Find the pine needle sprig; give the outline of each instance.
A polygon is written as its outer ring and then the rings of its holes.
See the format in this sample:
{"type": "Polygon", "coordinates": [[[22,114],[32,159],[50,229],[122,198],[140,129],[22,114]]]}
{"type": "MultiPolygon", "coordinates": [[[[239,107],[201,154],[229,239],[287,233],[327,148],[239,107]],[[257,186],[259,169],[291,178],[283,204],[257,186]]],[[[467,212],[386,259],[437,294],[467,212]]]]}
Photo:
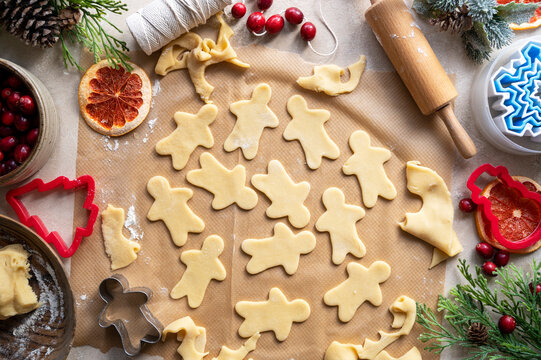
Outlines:
{"type": "Polygon", "coordinates": [[[88,49],[93,54],[95,62],[100,61],[102,56],[106,58],[112,66],[116,68],[119,64],[128,70],[132,69],[128,63],[129,57],[126,52],[130,51],[125,42],[118,39],[106,31],[104,26],[108,26],[119,33],[123,32],[105,17],[110,13],[120,15],[128,9],[126,4],[119,0],[51,0],[57,10],[70,6],[81,11],[82,15],[80,20],[72,29],[63,31],[60,37],[65,66],[71,65],[83,70],[71,53],[67,44],[68,42],[75,43],[79,43],[88,49]]]}
{"type": "Polygon", "coordinates": [[[481,268],[477,266],[473,275],[465,260],[461,259],[457,268],[465,280],[465,284],[460,284],[450,290],[449,297],[439,296],[438,300],[437,313],[443,313],[443,320],[439,320],[435,312],[424,304],[417,304],[417,322],[427,330],[418,338],[427,345],[425,349],[438,354],[449,347],[460,347],[468,349],[466,360],[526,359],[530,360],[541,359],[541,293],[537,294],[530,289],[530,284],[541,284],[541,264],[534,261],[531,265],[531,272],[527,273],[512,264],[496,270],[498,278],[493,285],[482,274],[481,268]],[[478,344],[468,339],[468,330],[473,323],[479,323],[486,327],[488,336],[486,344],[478,344]],[[516,330],[510,334],[502,334],[499,330],[497,322],[500,315],[511,315],[516,321],[516,330]]]}

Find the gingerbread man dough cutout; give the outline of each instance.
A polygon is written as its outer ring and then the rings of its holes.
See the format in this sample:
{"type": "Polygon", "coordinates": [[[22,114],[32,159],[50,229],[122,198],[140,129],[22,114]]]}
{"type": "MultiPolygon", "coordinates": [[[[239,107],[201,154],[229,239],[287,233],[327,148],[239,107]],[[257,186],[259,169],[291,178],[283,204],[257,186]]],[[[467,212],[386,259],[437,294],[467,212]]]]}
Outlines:
{"type": "Polygon", "coordinates": [[[352,319],[356,311],[365,301],[369,301],[372,305],[377,306],[381,305],[382,301],[382,294],[379,284],[385,281],[389,278],[391,270],[390,266],[386,263],[382,261],[375,261],[368,269],[360,264],[351,261],[347,266],[348,279],[329,291],[324,296],[324,303],[330,306],[338,306],[338,317],[343,322],[347,322],[352,319]]]}
{"type": "Polygon", "coordinates": [[[245,167],[239,164],[230,170],[223,166],[212,154],[206,152],[201,155],[200,160],[201,169],[193,170],[189,171],[186,177],[187,181],[196,186],[204,189],[215,195],[211,206],[216,210],[221,210],[235,203],[242,209],[249,210],[255,207],[258,201],[257,193],[253,190],[245,186],[246,178],[246,171],[245,167]]]}
{"type": "Polygon", "coordinates": [[[267,175],[261,174],[254,175],[251,180],[254,187],[262,192],[271,200],[272,204],[267,208],[266,213],[270,218],[279,218],[287,216],[291,225],[297,228],[303,228],[309,223],[310,217],[310,213],[307,207],[303,204],[307,197],[310,190],[310,184],[305,181],[298,183],[294,183],[285,170],[282,164],[277,160],[273,160],[269,162],[267,175]]]}
{"type": "Polygon", "coordinates": [[[247,272],[251,274],[256,274],[273,267],[278,266],[282,266],[288,275],[292,275],[297,271],[301,255],[310,253],[316,247],[316,237],[309,231],[303,231],[298,234],[294,234],[284,223],[277,223],[274,227],[274,236],[262,239],[247,239],[242,242],[242,250],[246,253],[252,256],[246,267],[247,272]]]}
{"type": "Polygon", "coordinates": [[[280,289],[275,287],[270,290],[268,300],[259,302],[253,301],[241,301],[236,304],[235,309],[238,314],[245,319],[238,331],[240,336],[246,338],[251,336],[259,332],[269,331],[273,331],[278,341],[284,341],[289,335],[293,322],[303,322],[308,319],[310,312],[310,306],[305,300],[297,299],[289,302],[280,289]]]}
{"type": "Polygon", "coordinates": [[[231,133],[225,141],[224,148],[227,152],[231,152],[241,147],[243,155],[247,160],[251,160],[256,156],[261,136],[265,127],[274,128],[278,126],[279,122],[278,118],[267,105],[271,97],[271,89],[268,84],[260,83],[254,90],[250,100],[241,100],[230,105],[230,110],[237,118],[236,123],[231,133]]]}
{"type": "Polygon", "coordinates": [[[308,109],[306,100],[301,95],[294,95],[288,100],[287,109],[292,119],[287,126],[283,134],[284,138],[289,141],[295,140],[299,141],[304,151],[308,167],[313,170],[319,168],[322,161],[322,157],[326,157],[333,160],[338,158],[340,154],[339,148],[331,139],[325,130],[324,123],[328,121],[330,117],[330,112],[323,109],[308,109]]]}
{"type": "Polygon", "coordinates": [[[365,216],[365,212],[363,208],[345,203],[345,196],[341,190],[333,187],[326,190],[321,198],[327,211],[320,216],[315,225],[317,230],[321,232],[329,232],[332,246],[332,260],[335,265],[341,264],[344,260],[347,254],[350,253],[358,258],[362,258],[366,253],[366,249],[357,232],[356,223],[365,216]]]}
{"type": "Polygon", "coordinates": [[[202,107],[196,115],[184,112],[176,112],[174,117],[177,127],[170,135],[162,139],[157,143],[155,148],[157,153],[161,155],[171,155],[173,166],[176,170],[182,170],[186,165],[190,156],[198,146],[202,146],[206,148],[211,148],[214,144],[214,140],[209,125],[215,121],[219,109],[215,105],[207,104],[202,107]]]}
{"type": "Polygon", "coordinates": [[[173,333],[177,334],[177,340],[181,342],[181,343],[177,350],[178,354],[182,357],[183,360],[202,360],[209,352],[205,352],[206,340],[206,329],[203,327],[197,326],[189,316],[186,316],[171,323],[163,330],[162,341],[165,341],[168,334],[173,333]]]}
{"type": "Polygon", "coordinates": [[[256,333],[245,342],[245,344],[236,350],[232,350],[226,346],[222,346],[219,355],[212,360],[243,360],[247,356],[249,352],[255,350],[257,341],[260,337],[260,333],[256,333]]]}
{"type": "Polygon", "coordinates": [[[107,209],[102,212],[102,232],[106,253],[110,257],[112,270],[116,270],[127,266],[137,259],[137,254],[141,248],[140,244],[125,237],[122,232],[125,220],[124,209],[115,207],[109,204],[108,205],[107,209]]]}
{"type": "Polygon", "coordinates": [[[155,221],[162,220],[168,229],[175,245],[180,247],[186,244],[188,233],[199,233],[203,231],[205,227],[204,222],[197,215],[196,216],[186,203],[193,195],[192,189],[186,188],[171,188],[167,179],[160,176],[155,176],[148,181],[147,189],[150,194],[155,200],[146,217],[151,221],[155,221]]]}
{"type": "Polygon", "coordinates": [[[206,238],[202,246],[201,250],[192,250],[184,251],[181,255],[181,261],[186,265],[186,269],[180,280],[171,291],[170,296],[174,299],[179,299],[185,296],[188,298],[188,303],[191,308],[196,308],[200,306],[203,300],[207,287],[212,279],[223,281],[226,277],[226,269],[218,258],[224,249],[224,242],[218,235],[213,235],[206,238]]]}
{"type": "Polygon", "coordinates": [[[383,164],[391,158],[391,152],[383,148],[370,146],[370,138],[368,134],[361,130],[353,132],[349,140],[349,144],[354,154],[347,160],[342,169],[345,175],[356,175],[361,188],[363,204],[369,208],[373,207],[376,203],[378,196],[391,200],[396,197],[397,192],[394,186],[387,176],[384,169],[383,164]]]}

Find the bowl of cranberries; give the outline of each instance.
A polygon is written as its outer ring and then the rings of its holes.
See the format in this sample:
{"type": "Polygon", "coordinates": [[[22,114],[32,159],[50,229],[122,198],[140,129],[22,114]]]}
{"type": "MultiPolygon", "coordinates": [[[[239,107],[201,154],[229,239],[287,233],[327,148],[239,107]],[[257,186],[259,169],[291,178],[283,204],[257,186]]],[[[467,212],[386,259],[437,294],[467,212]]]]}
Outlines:
{"type": "Polygon", "coordinates": [[[59,129],[59,122],[52,97],[41,81],[25,69],[9,61],[0,58],[0,186],[6,186],[25,180],[40,169],[50,157],[55,145],[59,129]]]}

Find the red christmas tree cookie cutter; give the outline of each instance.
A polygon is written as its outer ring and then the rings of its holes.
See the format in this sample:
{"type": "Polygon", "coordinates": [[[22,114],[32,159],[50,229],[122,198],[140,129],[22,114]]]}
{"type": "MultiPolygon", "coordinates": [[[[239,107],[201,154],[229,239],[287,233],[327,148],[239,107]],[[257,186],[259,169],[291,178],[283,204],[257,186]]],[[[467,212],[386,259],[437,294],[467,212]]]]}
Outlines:
{"type": "Polygon", "coordinates": [[[42,179],[35,179],[27,184],[9,191],[6,195],[6,200],[16,213],[20,221],[25,225],[34,229],[38,235],[42,237],[46,242],[53,245],[62,257],[70,257],[75,253],[79,246],[83,237],[91,236],[99,209],[97,205],[93,203],[95,192],[95,183],[93,178],[89,175],[83,175],[74,180],[61,176],[45,184],[42,179]],[[89,215],[87,223],[85,227],[77,227],[70,248],[66,243],[59,233],[55,231],[49,232],[40,217],[36,215],[30,215],[27,209],[19,198],[21,196],[35,190],[39,192],[46,192],[61,187],[65,190],[73,190],[83,187],[87,187],[87,195],[82,208],[89,210],[89,215]]]}
{"type": "Polygon", "coordinates": [[[490,224],[490,228],[495,240],[507,248],[515,250],[526,248],[534,244],[541,239],[541,225],[538,225],[536,229],[528,236],[518,241],[508,241],[501,233],[498,226],[499,220],[493,213],[491,209],[491,202],[488,197],[481,196],[482,189],[474,184],[482,174],[485,173],[498,178],[504,185],[518,191],[523,198],[529,199],[535,201],[541,210],[541,194],[529,190],[520,182],[515,180],[510,176],[507,168],[503,166],[499,166],[495,167],[490,164],[483,164],[471,174],[467,182],[467,187],[472,193],[472,199],[479,207],[490,224]]]}

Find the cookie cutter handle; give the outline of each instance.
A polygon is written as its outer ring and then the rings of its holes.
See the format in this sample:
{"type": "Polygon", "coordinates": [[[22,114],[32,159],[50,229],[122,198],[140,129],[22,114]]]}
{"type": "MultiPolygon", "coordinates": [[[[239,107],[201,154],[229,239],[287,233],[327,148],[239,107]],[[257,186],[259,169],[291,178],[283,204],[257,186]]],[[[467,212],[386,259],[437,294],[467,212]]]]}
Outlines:
{"type": "Polygon", "coordinates": [[[510,176],[507,168],[501,165],[496,167],[487,163],[480,166],[475,170],[471,174],[467,181],[467,186],[472,194],[472,201],[477,204],[480,210],[489,222],[492,234],[499,243],[509,249],[517,250],[526,248],[536,243],[541,237],[541,227],[540,225],[528,236],[523,239],[514,242],[506,239],[501,233],[499,229],[499,219],[493,213],[491,209],[491,202],[488,198],[481,195],[482,191],[475,183],[482,174],[486,173],[497,178],[505,185],[518,191],[522,197],[534,200],[541,208],[541,194],[530,191],[520,182],[515,180],[510,176]]]}

